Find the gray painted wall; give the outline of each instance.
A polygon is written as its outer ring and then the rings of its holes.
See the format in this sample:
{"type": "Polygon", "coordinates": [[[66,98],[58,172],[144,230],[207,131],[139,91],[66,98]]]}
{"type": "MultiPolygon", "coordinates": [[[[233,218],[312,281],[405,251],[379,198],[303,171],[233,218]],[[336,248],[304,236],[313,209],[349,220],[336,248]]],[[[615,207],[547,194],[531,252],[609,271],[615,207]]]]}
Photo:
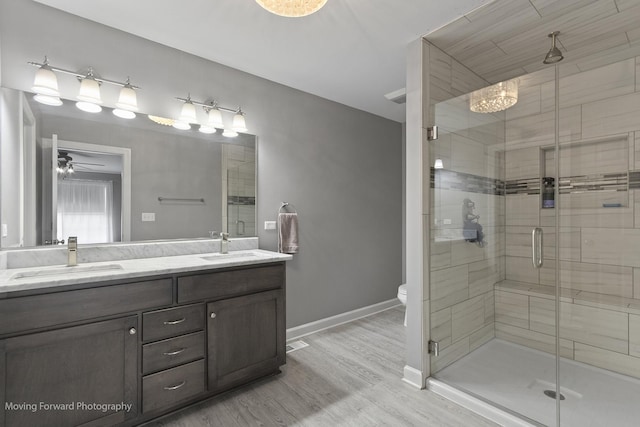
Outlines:
{"type": "MultiPolygon", "coordinates": [[[[45,53],[53,64],[63,68],[78,69],[91,65],[105,78],[123,79],[130,75],[133,83],[141,86],[139,101],[141,110],[152,114],[176,117],[181,105],[172,97],[190,95],[199,101],[214,97],[223,105],[232,107],[242,105],[250,132],[258,136],[258,222],[275,219],[281,201],[288,201],[298,209],[300,224],[300,251],[287,266],[287,328],[394,298],[402,276],[402,137],[401,124],[244,73],[32,2],[20,0],[3,0],[0,6],[0,31],[3,85],[27,90],[31,85],[35,69],[24,64],[27,60],[41,61],[45,53]]],[[[260,247],[271,250],[276,250],[276,233],[259,228],[260,247]]],[[[59,79],[61,91],[73,94],[77,89],[77,82],[59,79]]],[[[105,87],[104,99],[115,98],[117,93],[108,93],[105,87]]]]}

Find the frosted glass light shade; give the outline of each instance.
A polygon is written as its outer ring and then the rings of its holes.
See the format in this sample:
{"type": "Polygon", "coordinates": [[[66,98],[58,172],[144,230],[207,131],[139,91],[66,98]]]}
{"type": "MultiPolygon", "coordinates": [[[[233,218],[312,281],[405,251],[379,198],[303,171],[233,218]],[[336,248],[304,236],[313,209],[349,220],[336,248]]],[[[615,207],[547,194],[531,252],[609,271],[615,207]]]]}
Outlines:
{"type": "Polygon", "coordinates": [[[188,123],[197,123],[196,110],[194,104],[190,101],[186,101],[182,107],[181,114],[178,121],[188,123]]]}
{"type": "Polygon", "coordinates": [[[225,129],[222,134],[222,136],[227,137],[233,138],[238,136],[238,133],[234,131],[229,129],[225,129]]]}
{"type": "Polygon", "coordinates": [[[319,10],[326,4],[327,0],[255,0],[259,5],[268,11],[277,15],[287,17],[300,17],[309,15],[319,10]]]}
{"type": "Polygon", "coordinates": [[[187,130],[191,129],[191,125],[188,123],[183,121],[177,120],[179,121],[175,121],[172,126],[177,129],[182,130],[187,130]]]}
{"type": "Polygon", "coordinates": [[[216,133],[216,129],[217,128],[206,125],[201,125],[199,128],[199,132],[206,134],[212,134],[216,133]]]}
{"type": "Polygon", "coordinates": [[[129,85],[125,85],[125,86],[121,88],[118,101],[116,105],[118,109],[132,111],[138,111],[136,91],[129,85]]]}
{"type": "Polygon", "coordinates": [[[102,111],[102,107],[99,105],[94,103],[82,101],[77,101],[76,104],[77,108],[83,111],[91,113],[98,113],[102,111]]]}
{"type": "Polygon", "coordinates": [[[232,129],[237,132],[245,132],[247,131],[246,124],[244,116],[242,112],[239,112],[233,116],[232,129]]]}
{"type": "Polygon", "coordinates": [[[214,128],[223,129],[224,127],[221,111],[217,108],[211,108],[208,112],[208,120],[207,125],[214,128]]]}
{"type": "Polygon", "coordinates": [[[33,99],[37,101],[38,102],[46,105],[55,106],[59,106],[63,104],[62,100],[57,96],[52,96],[41,94],[36,94],[33,99]]]}
{"type": "Polygon", "coordinates": [[[120,118],[127,119],[133,119],[137,116],[136,115],[133,111],[117,108],[112,111],[114,115],[120,118]]]}
{"type": "Polygon", "coordinates": [[[444,168],[442,159],[437,158],[436,160],[435,158],[434,169],[442,169],[444,168]]]}
{"type": "Polygon", "coordinates": [[[514,79],[495,84],[481,89],[471,93],[470,100],[470,111],[480,113],[491,113],[505,110],[516,104],[518,100],[518,80],[514,79]]]}
{"type": "Polygon", "coordinates": [[[77,99],[88,103],[98,104],[102,103],[100,92],[100,88],[98,83],[93,77],[87,76],[82,80],[79,92],[77,99]]]}
{"type": "Polygon", "coordinates": [[[59,93],[56,74],[46,65],[42,65],[37,71],[34,80],[32,91],[38,94],[51,96],[55,97],[59,97],[59,93]]]}

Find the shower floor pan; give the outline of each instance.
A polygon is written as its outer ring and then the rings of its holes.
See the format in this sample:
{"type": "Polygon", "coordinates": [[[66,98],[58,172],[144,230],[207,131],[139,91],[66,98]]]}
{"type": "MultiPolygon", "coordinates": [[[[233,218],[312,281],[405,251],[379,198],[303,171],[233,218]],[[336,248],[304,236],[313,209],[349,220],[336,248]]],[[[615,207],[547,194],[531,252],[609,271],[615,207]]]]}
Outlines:
{"type": "MultiPolygon", "coordinates": [[[[556,426],[556,401],[548,395],[555,395],[555,357],[546,353],[498,339],[494,339],[473,352],[435,374],[437,380],[522,415],[543,425],[556,426]]],[[[640,380],[571,360],[560,359],[560,377],[561,393],[565,399],[561,401],[561,427],[600,427],[605,426],[628,427],[640,425],[640,380]]]]}

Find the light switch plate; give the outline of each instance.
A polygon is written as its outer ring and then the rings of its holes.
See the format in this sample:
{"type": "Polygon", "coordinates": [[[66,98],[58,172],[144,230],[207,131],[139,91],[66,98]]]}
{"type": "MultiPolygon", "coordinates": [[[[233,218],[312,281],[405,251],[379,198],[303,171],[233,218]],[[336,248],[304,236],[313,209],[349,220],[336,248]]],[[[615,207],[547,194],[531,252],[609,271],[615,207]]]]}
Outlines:
{"type": "Polygon", "coordinates": [[[155,221],[155,213],[142,213],[142,218],[141,218],[143,222],[151,222],[155,221]]]}
{"type": "Polygon", "coordinates": [[[265,221],[264,224],[264,229],[267,230],[275,230],[276,228],[276,221],[265,221]]]}
{"type": "Polygon", "coordinates": [[[8,235],[8,225],[6,224],[2,224],[2,237],[7,237],[8,235]]]}

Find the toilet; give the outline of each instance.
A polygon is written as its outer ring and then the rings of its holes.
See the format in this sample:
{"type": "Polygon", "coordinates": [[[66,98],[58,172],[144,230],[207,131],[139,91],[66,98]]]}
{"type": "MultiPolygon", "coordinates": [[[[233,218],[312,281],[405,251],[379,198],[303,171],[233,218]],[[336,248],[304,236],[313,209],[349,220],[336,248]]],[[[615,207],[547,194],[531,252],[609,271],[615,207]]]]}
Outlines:
{"type": "Polygon", "coordinates": [[[407,295],[407,288],[406,284],[401,284],[398,288],[397,298],[399,299],[401,303],[405,306],[405,310],[404,325],[406,328],[407,324],[407,315],[406,311],[407,295]]]}

